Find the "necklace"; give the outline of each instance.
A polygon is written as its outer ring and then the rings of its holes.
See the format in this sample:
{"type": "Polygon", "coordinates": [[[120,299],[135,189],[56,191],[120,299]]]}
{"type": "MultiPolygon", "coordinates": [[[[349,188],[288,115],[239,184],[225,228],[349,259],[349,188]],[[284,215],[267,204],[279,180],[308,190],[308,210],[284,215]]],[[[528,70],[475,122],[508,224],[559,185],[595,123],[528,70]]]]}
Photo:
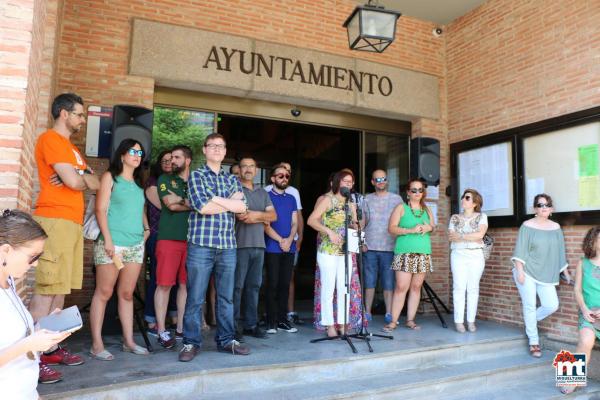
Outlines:
{"type": "Polygon", "coordinates": [[[409,203],[409,207],[413,216],[417,218],[421,218],[425,210],[423,208],[419,208],[419,211],[416,213],[415,211],[409,203]]]}
{"type": "MultiPolygon", "coordinates": [[[[27,311],[23,309],[23,307],[18,298],[13,282],[12,278],[9,278],[8,284],[9,283],[10,290],[13,294],[12,296],[8,294],[6,290],[2,290],[6,295],[14,308],[18,313],[26,328],[26,333],[25,337],[31,336],[32,331],[26,316],[27,311]],[[13,299],[13,296],[17,299],[16,303],[13,299]]],[[[27,351],[27,357],[31,360],[35,360],[35,357],[32,351],[27,351]]]]}

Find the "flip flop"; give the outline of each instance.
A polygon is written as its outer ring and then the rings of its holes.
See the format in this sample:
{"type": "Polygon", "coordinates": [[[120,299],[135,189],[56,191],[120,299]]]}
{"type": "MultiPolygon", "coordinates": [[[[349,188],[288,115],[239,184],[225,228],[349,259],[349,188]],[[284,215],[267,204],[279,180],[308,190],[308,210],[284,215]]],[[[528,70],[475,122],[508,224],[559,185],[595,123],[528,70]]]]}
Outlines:
{"type": "Polygon", "coordinates": [[[397,327],[399,325],[395,322],[391,322],[390,324],[384,326],[382,329],[383,332],[390,333],[394,331],[397,327]]]}
{"type": "Polygon", "coordinates": [[[105,349],[102,351],[98,353],[93,353],[92,349],[91,348],[89,351],[90,356],[95,359],[103,361],[110,361],[114,360],[114,356],[108,351],[105,349]]]}
{"type": "Polygon", "coordinates": [[[141,346],[137,345],[133,348],[131,348],[123,344],[122,349],[123,352],[134,353],[132,354],[141,355],[148,355],[149,353],[147,349],[141,346]]]}

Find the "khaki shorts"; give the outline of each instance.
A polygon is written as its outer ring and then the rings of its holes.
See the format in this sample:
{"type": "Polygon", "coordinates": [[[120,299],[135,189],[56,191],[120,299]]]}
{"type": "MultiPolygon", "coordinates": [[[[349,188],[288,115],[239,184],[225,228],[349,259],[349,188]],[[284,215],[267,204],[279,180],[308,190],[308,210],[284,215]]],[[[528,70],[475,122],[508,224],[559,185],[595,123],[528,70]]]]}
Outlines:
{"type": "Polygon", "coordinates": [[[35,220],[39,223],[48,235],[45,245],[43,254],[35,271],[35,278],[34,293],[41,295],[63,295],[70,294],[72,289],[81,289],[83,277],[83,240],[82,226],[72,221],[64,219],[34,216],[35,220]]]}

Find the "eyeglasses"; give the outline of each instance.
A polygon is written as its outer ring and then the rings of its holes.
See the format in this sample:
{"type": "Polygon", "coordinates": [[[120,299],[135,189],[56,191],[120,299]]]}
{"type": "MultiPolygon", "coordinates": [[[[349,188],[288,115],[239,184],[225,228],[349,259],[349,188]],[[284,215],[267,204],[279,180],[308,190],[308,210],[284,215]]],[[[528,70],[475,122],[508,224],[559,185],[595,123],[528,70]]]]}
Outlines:
{"type": "Polygon", "coordinates": [[[468,201],[471,201],[472,199],[471,195],[465,195],[461,198],[466,200],[468,201]]]}
{"type": "Polygon", "coordinates": [[[136,156],[142,157],[144,153],[143,150],[139,150],[132,148],[131,147],[128,151],[128,154],[132,156],[136,156]]]}
{"type": "Polygon", "coordinates": [[[377,183],[382,183],[387,181],[387,177],[377,177],[379,178],[374,178],[374,181],[377,183]]]}
{"type": "Polygon", "coordinates": [[[163,159],[161,162],[161,164],[166,165],[171,164],[171,159],[163,159]]]}
{"type": "Polygon", "coordinates": [[[424,193],[424,189],[422,188],[410,188],[409,191],[410,192],[414,194],[420,193],[424,193]]]}
{"type": "Polygon", "coordinates": [[[83,113],[77,113],[72,111],[70,112],[69,113],[77,117],[82,119],[85,118],[85,114],[83,113]]]}
{"type": "Polygon", "coordinates": [[[280,179],[285,179],[289,180],[290,176],[289,174],[278,174],[273,176],[275,176],[275,178],[280,179]]]}
{"type": "Polygon", "coordinates": [[[536,206],[538,208],[551,208],[552,206],[552,204],[544,203],[537,203],[536,206]]]}
{"type": "Polygon", "coordinates": [[[205,147],[211,150],[224,150],[226,147],[226,145],[224,144],[206,144],[205,147]]]}

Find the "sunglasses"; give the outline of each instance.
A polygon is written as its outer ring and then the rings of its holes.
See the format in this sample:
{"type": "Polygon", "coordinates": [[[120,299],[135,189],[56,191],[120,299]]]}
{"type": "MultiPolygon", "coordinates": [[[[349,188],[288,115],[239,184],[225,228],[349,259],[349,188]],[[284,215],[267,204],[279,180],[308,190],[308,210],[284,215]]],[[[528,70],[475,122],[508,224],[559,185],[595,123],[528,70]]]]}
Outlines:
{"type": "Polygon", "coordinates": [[[464,199],[468,201],[471,201],[472,199],[471,195],[465,195],[460,199],[464,199]]]}
{"type": "Polygon", "coordinates": [[[128,154],[132,156],[136,156],[137,155],[138,157],[142,157],[144,153],[143,150],[139,150],[132,148],[131,148],[128,150],[128,154]]]}
{"type": "Polygon", "coordinates": [[[552,204],[546,203],[537,203],[536,206],[536,208],[551,208],[552,206],[552,204]]]}
{"type": "Polygon", "coordinates": [[[374,181],[377,183],[382,183],[387,181],[387,177],[380,177],[378,178],[374,178],[374,181]]]}
{"type": "Polygon", "coordinates": [[[424,193],[425,190],[422,188],[410,188],[409,191],[410,192],[414,194],[420,193],[424,193]]]}
{"type": "Polygon", "coordinates": [[[273,176],[275,176],[275,178],[280,179],[284,179],[284,178],[289,180],[290,176],[289,174],[278,174],[273,176]]]}

